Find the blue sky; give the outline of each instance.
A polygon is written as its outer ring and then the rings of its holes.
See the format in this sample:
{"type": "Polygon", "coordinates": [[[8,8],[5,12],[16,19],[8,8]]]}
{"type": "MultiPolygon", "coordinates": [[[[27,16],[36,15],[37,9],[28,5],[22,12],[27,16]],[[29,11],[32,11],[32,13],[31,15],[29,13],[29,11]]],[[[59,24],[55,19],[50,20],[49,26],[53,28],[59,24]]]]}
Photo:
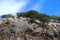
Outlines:
{"type": "Polygon", "coordinates": [[[24,12],[30,10],[37,10],[39,12],[44,13],[48,15],[55,15],[60,16],[60,0],[0,0],[0,15],[8,14],[12,13],[11,14],[15,15],[15,13],[20,12],[24,12]]]}

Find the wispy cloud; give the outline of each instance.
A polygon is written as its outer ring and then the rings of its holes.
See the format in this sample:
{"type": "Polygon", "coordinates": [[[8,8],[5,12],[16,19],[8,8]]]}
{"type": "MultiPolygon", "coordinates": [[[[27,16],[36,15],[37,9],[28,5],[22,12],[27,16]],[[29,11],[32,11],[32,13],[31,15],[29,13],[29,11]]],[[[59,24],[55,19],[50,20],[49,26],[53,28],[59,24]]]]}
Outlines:
{"type": "Polygon", "coordinates": [[[10,14],[18,12],[20,8],[21,9],[29,2],[26,0],[0,0],[0,15],[7,14],[12,13],[10,14]]]}
{"type": "Polygon", "coordinates": [[[33,10],[31,9],[39,11],[42,7],[44,0],[0,0],[0,15],[12,13],[10,14],[12,14],[22,11],[24,11],[33,10]]]}
{"type": "Polygon", "coordinates": [[[36,3],[37,4],[32,7],[33,10],[37,10],[37,11],[41,10],[42,6],[43,6],[44,0],[40,0],[36,3]]]}

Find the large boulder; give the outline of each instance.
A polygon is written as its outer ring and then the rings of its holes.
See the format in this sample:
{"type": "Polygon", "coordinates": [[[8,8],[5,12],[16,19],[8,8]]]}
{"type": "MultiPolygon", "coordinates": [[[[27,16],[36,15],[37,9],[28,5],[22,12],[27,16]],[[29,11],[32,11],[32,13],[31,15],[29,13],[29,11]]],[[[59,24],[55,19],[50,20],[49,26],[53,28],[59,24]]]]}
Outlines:
{"type": "Polygon", "coordinates": [[[41,27],[37,28],[33,31],[35,32],[39,32],[40,34],[43,30],[43,28],[41,27]]]}
{"type": "Polygon", "coordinates": [[[11,24],[12,23],[16,21],[12,18],[8,18],[8,20],[11,24]]]}

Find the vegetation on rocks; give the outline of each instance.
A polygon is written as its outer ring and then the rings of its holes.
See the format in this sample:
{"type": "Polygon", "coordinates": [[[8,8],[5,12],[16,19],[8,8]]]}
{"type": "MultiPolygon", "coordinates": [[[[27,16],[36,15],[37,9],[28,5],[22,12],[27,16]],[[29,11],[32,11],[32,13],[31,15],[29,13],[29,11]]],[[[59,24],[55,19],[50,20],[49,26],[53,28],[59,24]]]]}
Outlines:
{"type": "Polygon", "coordinates": [[[3,17],[1,18],[13,18],[15,17],[11,14],[6,14],[1,16],[3,17]]]}
{"type": "Polygon", "coordinates": [[[2,19],[4,19],[4,21],[2,20],[1,24],[0,24],[0,40],[36,40],[37,39],[38,40],[42,39],[42,40],[48,40],[51,39],[51,40],[54,40],[54,37],[55,39],[57,38],[58,39],[60,38],[60,30],[59,29],[60,27],[59,27],[60,25],[59,25],[60,23],[59,24],[55,22],[54,23],[50,21],[52,18],[53,20],[60,20],[60,17],[57,16],[50,16],[43,13],[38,12],[36,10],[31,10],[26,12],[19,12],[17,13],[17,17],[15,19],[13,15],[10,14],[2,15],[2,19]],[[35,21],[37,20],[38,22],[35,21]],[[6,22],[5,22],[6,21],[6,22]],[[51,23],[50,23],[51,22],[51,23]],[[59,38],[58,38],[59,37],[59,38]]]}

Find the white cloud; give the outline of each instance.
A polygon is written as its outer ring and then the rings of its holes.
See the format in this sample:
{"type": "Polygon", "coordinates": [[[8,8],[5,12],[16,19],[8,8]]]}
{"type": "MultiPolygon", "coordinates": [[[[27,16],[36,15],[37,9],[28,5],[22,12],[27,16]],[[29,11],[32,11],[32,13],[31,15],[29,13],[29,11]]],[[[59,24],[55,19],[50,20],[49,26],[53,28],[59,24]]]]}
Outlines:
{"type": "Polygon", "coordinates": [[[37,4],[32,7],[33,10],[37,10],[37,11],[41,10],[42,6],[43,6],[44,0],[40,0],[40,1],[36,3],[37,4]]]}
{"type": "Polygon", "coordinates": [[[20,8],[21,9],[29,2],[26,0],[1,0],[0,3],[0,15],[7,14],[12,13],[10,14],[18,12],[20,8]]]}

